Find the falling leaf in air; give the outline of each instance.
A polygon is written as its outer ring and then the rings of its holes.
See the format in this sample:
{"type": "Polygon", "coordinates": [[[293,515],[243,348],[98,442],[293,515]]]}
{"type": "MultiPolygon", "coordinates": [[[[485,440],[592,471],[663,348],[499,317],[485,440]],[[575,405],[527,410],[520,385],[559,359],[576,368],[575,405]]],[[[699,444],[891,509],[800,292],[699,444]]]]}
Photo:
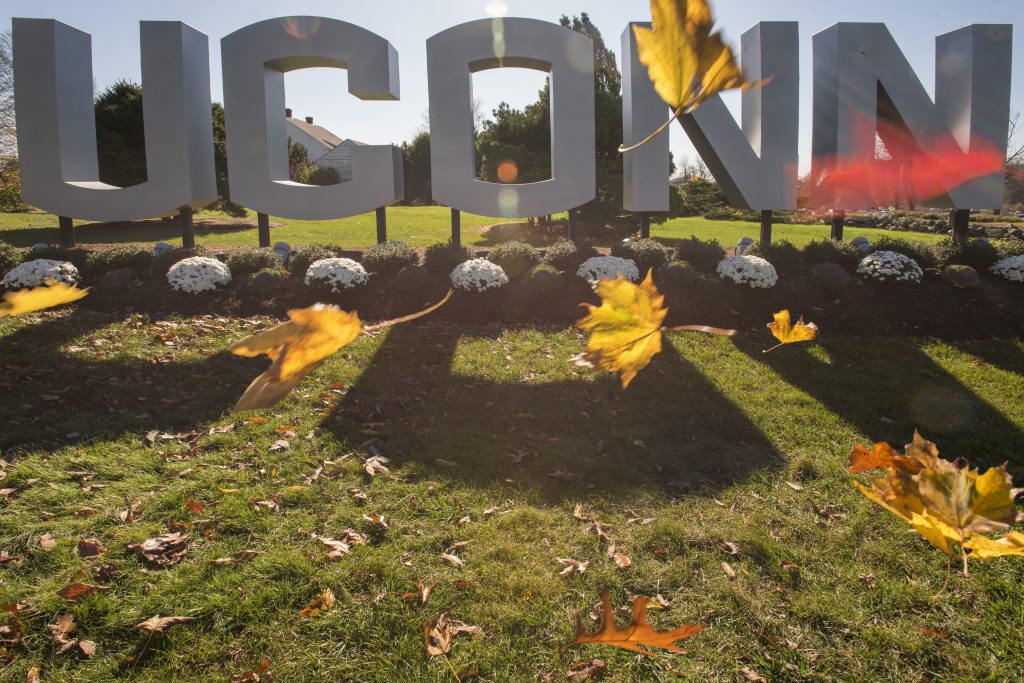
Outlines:
{"type": "Polygon", "coordinates": [[[737,88],[744,90],[765,85],[768,80],[752,82],[745,78],[731,49],[724,41],[720,32],[712,32],[714,20],[707,0],[651,0],[652,28],[633,25],[639,59],[647,68],[649,76],[658,94],[673,110],[672,118],[642,142],[619,151],[631,151],[656,136],[678,116],[692,111],[703,102],[718,93],[737,88]]]}
{"type": "Polygon", "coordinates": [[[50,280],[47,285],[7,292],[0,303],[0,317],[14,316],[50,308],[82,299],[87,295],[89,289],[81,290],[74,285],[70,285],[50,280]]]}
{"type": "MultiPolygon", "coordinates": [[[[584,304],[589,313],[575,325],[591,335],[582,353],[570,359],[579,366],[620,373],[622,387],[626,388],[639,371],[643,369],[662,348],[662,324],[669,310],[663,307],[664,296],[660,294],[653,282],[651,270],[640,284],[632,283],[620,275],[616,280],[599,280],[592,286],[602,301],[600,306],[584,304]]],[[[676,331],[698,331],[729,336],[736,331],[697,325],[689,325],[671,328],[676,331]]]]}
{"type": "Polygon", "coordinates": [[[306,618],[314,617],[323,612],[330,610],[335,604],[336,600],[335,595],[331,589],[326,588],[320,596],[315,599],[299,612],[300,616],[306,618]]]}
{"type": "Polygon", "coordinates": [[[887,468],[884,477],[870,479],[869,487],[855,481],[858,489],[866,496],[911,524],[918,533],[950,557],[955,553],[950,544],[959,546],[965,576],[968,557],[975,557],[982,561],[1008,554],[1024,556],[1024,534],[1010,529],[1013,524],[1024,519],[1024,513],[1018,512],[1015,500],[1024,490],[1013,488],[1011,478],[1004,465],[990,468],[985,472],[939,458],[937,446],[915,433],[913,442],[907,445],[904,456],[890,455],[885,445],[877,443],[871,452],[859,446],[850,454],[851,472],[863,471],[873,464],[887,468]],[[1008,532],[1003,538],[993,539],[981,534],[1002,531],[1008,532]]]}
{"type": "Polygon", "coordinates": [[[790,313],[786,308],[774,314],[774,321],[767,326],[773,335],[780,343],[775,346],[762,352],[767,353],[783,345],[813,340],[817,337],[818,329],[814,323],[805,323],[802,316],[795,325],[791,323],[790,313]]]}
{"type": "Polygon", "coordinates": [[[136,625],[134,628],[151,633],[161,633],[169,627],[179,624],[186,624],[195,620],[191,617],[176,616],[172,617],[162,617],[156,615],[136,625]]]}
{"type": "MultiPolygon", "coordinates": [[[[235,406],[236,412],[270,407],[278,403],[308,375],[315,370],[330,356],[357,338],[364,330],[356,312],[345,312],[336,306],[317,303],[312,307],[288,310],[289,322],[283,323],[263,332],[244,338],[230,347],[232,353],[247,357],[268,356],[272,361],[270,368],[251,383],[235,406]]],[[[366,330],[373,331],[420,317],[437,309],[451,297],[451,291],[442,301],[421,312],[382,323],[366,330]]]]}
{"type": "Polygon", "coordinates": [[[601,594],[603,609],[603,622],[601,627],[596,633],[588,633],[578,612],[576,616],[576,635],[573,644],[587,644],[594,643],[610,645],[654,656],[655,653],[639,646],[660,648],[679,653],[687,652],[673,643],[693,636],[704,628],[703,624],[687,624],[665,632],[657,632],[647,622],[646,612],[647,598],[642,596],[634,597],[631,621],[626,627],[620,628],[616,625],[608,592],[604,590],[601,594]]]}
{"type": "Polygon", "coordinates": [[[461,634],[468,634],[483,635],[482,629],[478,626],[471,626],[459,621],[451,619],[446,611],[434,620],[424,623],[423,630],[426,650],[429,656],[437,656],[446,654],[450,651],[454,637],[461,634]]]}

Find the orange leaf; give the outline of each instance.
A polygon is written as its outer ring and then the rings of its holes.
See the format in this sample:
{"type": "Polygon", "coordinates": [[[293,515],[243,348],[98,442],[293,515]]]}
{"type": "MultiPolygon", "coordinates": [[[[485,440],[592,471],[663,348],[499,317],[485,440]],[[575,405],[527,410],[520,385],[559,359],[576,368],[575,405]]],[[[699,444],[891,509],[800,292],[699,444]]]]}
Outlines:
{"type": "Polygon", "coordinates": [[[629,625],[620,629],[615,622],[608,592],[604,590],[601,594],[603,606],[603,625],[596,633],[588,633],[583,624],[581,616],[577,613],[575,644],[585,644],[594,643],[610,645],[654,656],[649,650],[639,647],[643,645],[681,653],[687,652],[673,643],[691,637],[703,629],[703,624],[687,624],[666,632],[655,631],[647,622],[646,612],[647,598],[640,596],[634,597],[632,617],[629,625]]]}

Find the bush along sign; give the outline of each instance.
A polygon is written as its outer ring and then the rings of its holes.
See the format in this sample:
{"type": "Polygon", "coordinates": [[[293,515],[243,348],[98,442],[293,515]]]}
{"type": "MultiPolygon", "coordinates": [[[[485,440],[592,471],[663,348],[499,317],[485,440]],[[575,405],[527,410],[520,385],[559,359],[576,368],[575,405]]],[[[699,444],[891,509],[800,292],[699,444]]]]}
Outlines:
{"type": "MultiPolygon", "coordinates": [[[[471,20],[427,39],[433,198],[457,211],[522,218],[575,209],[595,198],[594,44],[588,36],[535,18],[471,20]],[[471,72],[504,67],[530,68],[552,74],[551,179],[532,183],[489,183],[474,178],[471,72]]],[[[875,132],[914,143],[916,186],[926,189],[933,204],[959,210],[1000,208],[1009,113],[1012,25],[970,25],[937,37],[936,99],[929,96],[884,23],[837,23],[813,38],[812,201],[816,206],[841,210],[870,208],[874,200],[871,178],[875,132]]],[[[107,221],[140,219],[208,205],[217,198],[212,134],[208,36],[178,21],[142,21],[140,31],[148,180],[132,187],[116,187],[99,181],[93,107],[90,35],[56,20],[15,18],[13,24],[15,83],[22,190],[27,203],[60,216],[107,221]]],[[[342,20],[320,17],[291,17],[257,22],[221,39],[231,197],[259,213],[298,219],[335,219],[398,203],[404,196],[400,149],[391,145],[364,145],[353,150],[352,179],[334,185],[315,186],[289,181],[284,76],[291,71],[313,67],[346,68],[349,92],[362,100],[399,100],[399,54],[385,38],[342,20]]],[[[676,116],[734,207],[764,211],[796,208],[798,99],[798,25],[794,22],[760,22],[742,35],[743,70],[742,93],[742,120],[737,123],[716,91],[702,98],[700,108],[675,108],[676,116]]],[[[635,145],[669,118],[670,108],[657,89],[636,42],[645,25],[629,24],[622,35],[624,144],[635,145]]],[[[661,134],[624,156],[624,209],[645,213],[667,211],[668,135],[661,134]]]]}

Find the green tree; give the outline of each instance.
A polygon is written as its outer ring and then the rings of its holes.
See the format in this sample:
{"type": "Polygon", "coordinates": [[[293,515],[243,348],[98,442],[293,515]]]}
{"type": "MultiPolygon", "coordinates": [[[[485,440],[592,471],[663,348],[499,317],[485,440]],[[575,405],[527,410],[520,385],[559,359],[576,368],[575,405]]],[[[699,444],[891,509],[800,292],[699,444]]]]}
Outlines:
{"type": "Polygon", "coordinates": [[[147,179],[143,111],[143,95],[141,85],[125,80],[119,80],[101,93],[95,103],[95,115],[100,181],[120,187],[138,185],[147,179]]]}
{"type": "Polygon", "coordinates": [[[402,144],[405,195],[404,202],[408,204],[432,203],[430,165],[430,133],[425,130],[420,132],[410,141],[402,144]]]}

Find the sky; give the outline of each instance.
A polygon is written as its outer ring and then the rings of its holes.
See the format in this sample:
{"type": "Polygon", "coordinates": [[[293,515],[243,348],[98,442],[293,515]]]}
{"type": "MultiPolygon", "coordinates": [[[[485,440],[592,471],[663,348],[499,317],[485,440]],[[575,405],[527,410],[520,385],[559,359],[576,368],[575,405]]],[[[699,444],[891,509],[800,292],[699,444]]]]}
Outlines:
{"type": "MultiPolygon", "coordinates": [[[[426,39],[456,24],[497,15],[529,17],[557,23],[560,16],[587,12],[618,57],[621,34],[629,21],[650,21],[650,9],[647,0],[361,0],[182,0],[158,3],[151,0],[4,0],[0,15],[0,29],[10,27],[11,17],[53,18],[92,34],[94,79],[99,90],[122,78],[140,81],[138,26],[140,20],[181,20],[210,36],[212,98],[222,102],[220,39],[238,29],[260,20],[297,15],[321,16],[354,23],[387,39],[399,53],[401,101],[363,102],[348,94],[344,70],[311,68],[286,75],[287,100],[296,117],[310,117],[339,136],[371,144],[402,143],[424,127],[428,103],[426,64],[426,39]]],[[[718,27],[737,49],[740,35],[759,21],[798,21],[800,34],[800,147],[801,173],[810,168],[812,35],[839,21],[885,22],[930,95],[934,90],[934,37],[971,23],[1013,23],[1017,39],[1014,53],[1011,109],[1024,110],[1024,0],[776,0],[770,3],[751,0],[712,0],[718,27]]],[[[474,76],[474,93],[487,113],[503,101],[519,108],[535,100],[544,78],[541,72],[518,69],[495,69],[474,76]]],[[[677,160],[694,152],[680,126],[671,127],[671,146],[677,160]]],[[[735,116],[739,117],[739,93],[727,93],[725,99],[735,116]]]]}

